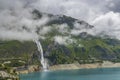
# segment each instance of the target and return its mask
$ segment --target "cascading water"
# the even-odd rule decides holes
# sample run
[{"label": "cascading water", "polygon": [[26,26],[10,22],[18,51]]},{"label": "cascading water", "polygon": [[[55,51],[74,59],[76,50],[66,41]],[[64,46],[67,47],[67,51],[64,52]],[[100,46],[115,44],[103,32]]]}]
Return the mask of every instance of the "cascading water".
[{"label": "cascading water", "polygon": [[39,56],[40,61],[44,71],[47,71],[48,66],[47,62],[44,57],[43,53],[43,49],[41,44],[39,40],[35,40],[35,42],[38,48],[39,53],[40,51],[41,57]]}]

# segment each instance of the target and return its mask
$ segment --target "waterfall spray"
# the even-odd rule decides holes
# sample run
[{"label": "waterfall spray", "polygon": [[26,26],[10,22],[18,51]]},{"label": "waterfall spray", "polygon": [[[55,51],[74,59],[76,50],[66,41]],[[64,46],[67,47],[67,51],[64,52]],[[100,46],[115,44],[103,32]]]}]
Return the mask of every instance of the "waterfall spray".
[{"label": "waterfall spray", "polygon": [[46,71],[48,67],[47,63],[44,57],[43,50],[42,46],[39,40],[35,40],[35,42],[38,48],[39,53],[40,51],[41,57],[39,55],[39,59],[43,68],[44,71]]}]

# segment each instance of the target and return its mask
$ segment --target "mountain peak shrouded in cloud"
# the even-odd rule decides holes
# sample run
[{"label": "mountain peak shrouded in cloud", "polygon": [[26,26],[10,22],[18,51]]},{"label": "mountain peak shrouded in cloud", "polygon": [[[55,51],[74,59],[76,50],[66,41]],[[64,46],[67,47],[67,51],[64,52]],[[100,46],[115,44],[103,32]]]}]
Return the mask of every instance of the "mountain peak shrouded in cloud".
[{"label": "mountain peak shrouded in cloud", "polygon": [[[33,40],[33,39],[38,37],[44,39],[50,36],[55,40],[53,41],[59,42],[59,44],[66,43],[66,41],[70,40],[72,41],[71,37],[68,36],[74,35],[78,35],[84,31],[86,31],[94,27],[91,25],[90,25],[84,21],[73,18],[68,16],[62,15],[56,15],[40,12],[40,11],[36,9],[30,10],[32,9],[22,8],[27,10],[25,11],[28,12],[29,15],[22,14],[18,15],[20,14],[13,15],[11,10],[7,10],[10,12],[5,12],[5,14],[0,14],[3,15],[3,20],[0,25],[0,29],[1,27],[0,35],[0,39],[5,40],[18,40],[22,41],[27,40]],[[51,32],[56,32],[52,34]],[[65,36],[63,36],[63,35],[67,35]],[[61,34],[62,36],[61,38]],[[61,43],[60,41],[61,39]]]},{"label": "mountain peak shrouded in cloud", "polygon": [[[83,64],[87,63],[93,63],[92,59],[93,60],[97,60],[96,62],[98,62],[98,60],[118,60],[120,59],[120,54],[119,56],[120,50],[120,38],[119,33],[120,35],[120,13],[118,8],[119,6],[117,2],[119,2],[119,0],[86,0],[0,0],[0,43],[2,43],[0,48],[1,56],[2,57],[13,57],[17,58],[16,56],[20,57],[23,56],[27,59],[30,59],[35,61],[25,60],[28,61],[37,63],[35,59],[33,57],[37,58],[39,53],[38,54],[36,46],[33,41],[34,40],[40,40],[41,44],[43,45],[43,49],[44,55],[52,65],[61,64],[69,64],[78,61],[81,65],[81,61]],[[20,42],[18,41],[22,41],[22,43]],[[26,55],[30,54],[30,56]],[[80,60],[83,59],[82,61]]]},{"label": "mountain peak shrouded in cloud", "polygon": [[[120,39],[120,36],[117,35],[120,33],[120,20],[119,6],[118,2],[120,2],[119,0],[102,0],[104,1],[98,0],[91,0],[93,1],[87,0],[8,0],[0,0],[0,39],[12,39],[31,40],[35,34],[31,33],[32,32],[37,32],[37,30],[42,29],[46,32],[42,33],[44,31],[39,32],[41,35],[45,34],[51,30],[50,26],[42,26],[44,25],[51,20],[51,18],[50,17],[45,15],[41,16],[40,14],[36,17],[33,15],[33,11],[38,10],[38,12],[46,13],[56,15],[67,15],[61,17],[62,20],[62,17],[67,18],[67,16],[71,16],[69,17],[77,19],[81,21],[83,21],[82,20],[87,22],[94,26],[95,27],[90,30],[82,29],[85,33],[86,31],[94,35],[99,35],[104,32],[105,35],[108,35]],[[77,30],[79,25],[75,22],[74,23],[72,26],[76,27],[72,30],[71,30],[70,34],[79,35],[80,32],[81,34],[81,30]],[[61,23],[62,27],[64,25],[70,26],[72,24],[64,24],[64,20],[62,25]],[[40,17],[40,19],[36,19],[39,17]],[[58,18],[59,22],[60,20]],[[83,25],[84,26],[88,24]],[[56,20],[57,22],[57,19],[55,19]],[[53,20],[53,17],[52,19]],[[25,30],[26,29],[28,30]]]}]

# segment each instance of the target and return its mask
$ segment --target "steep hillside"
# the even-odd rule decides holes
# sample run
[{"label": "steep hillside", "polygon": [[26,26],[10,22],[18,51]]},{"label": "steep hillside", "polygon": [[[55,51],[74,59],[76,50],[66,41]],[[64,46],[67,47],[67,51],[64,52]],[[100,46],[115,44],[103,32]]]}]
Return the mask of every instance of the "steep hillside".
[{"label": "steep hillside", "polygon": [[[78,62],[83,64],[86,63],[102,62],[102,60],[108,60],[116,62],[119,62],[120,60],[120,40],[114,39],[107,37],[108,38],[103,38],[98,36],[94,36],[90,34],[90,29],[91,31],[94,26],[90,25],[84,21],[80,21],[76,19],[63,15],[63,16],[47,14],[43,14],[45,15],[51,18],[53,18],[47,23],[46,23],[42,29],[37,28],[39,29],[36,31],[40,36],[44,37],[40,39],[41,43],[43,47],[44,52],[44,56],[49,60],[49,64],[51,65],[58,64],[72,63],[77,61]],[[13,40],[14,41],[0,41],[0,59],[5,58],[20,58],[26,61],[26,63],[32,64],[36,62],[38,63],[38,58],[39,52],[38,54],[37,49],[35,43],[31,41],[27,41],[21,42]],[[34,20],[39,19],[43,16],[42,13],[41,13],[36,10],[32,12],[35,15]],[[27,30],[25,27],[25,26],[23,27]],[[45,32],[42,32],[43,31]]]}]

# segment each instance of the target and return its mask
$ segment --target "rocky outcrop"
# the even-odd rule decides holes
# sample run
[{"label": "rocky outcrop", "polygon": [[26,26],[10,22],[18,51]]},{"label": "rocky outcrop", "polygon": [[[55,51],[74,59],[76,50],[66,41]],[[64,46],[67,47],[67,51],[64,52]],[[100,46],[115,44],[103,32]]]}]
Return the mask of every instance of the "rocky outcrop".
[{"label": "rocky outcrop", "polygon": [[55,65],[50,67],[49,69],[52,70],[66,70],[79,69],[84,69],[97,68],[100,66],[100,63],[90,64],[83,64],[75,63],[73,64],[69,64],[61,65],[63,64],[59,65]]},{"label": "rocky outcrop", "polygon": [[31,66],[27,66],[29,67],[27,68],[22,67],[16,68],[17,73],[20,74],[25,74],[34,72],[39,71],[42,69],[37,65],[29,65]]},{"label": "rocky outcrop", "polygon": [[108,61],[104,61],[103,63],[99,63],[89,64],[81,64],[77,63],[71,64],[67,64],[55,65],[50,67],[49,70],[66,70],[79,69],[86,69],[99,68],[113,68],[120,67],[120,63],[115,63]]},{"label": "rocky outcrop", "polygon": [[41,68],[37,65],[31,65],[33,66],[29,66],[28,71],[31,72],[39,71],[40,69]]},{"label": "rocky outcrop", "polygon": [[[3,80],[3,79],[8,80],[19,80],[19,77],[18,76],[12,75],[4,71],[0,71],[0,78],[3,78],[2,79]],[[0,79],[0,80],[1,80],[1,79]]]},{"label": "rocky outcrop", "polygon": [[[120,63],[115,63],[108,61],[103,61],[103,63],[99,63],[87,64],[81,64],[77,63],[69,64],[61,64],[57,65],[49,66],[49,70],[54,70],[52,71],[57,70],[67,70],[80,69],[87,69],[100,68],[111,68],[120,67]],[[29,66],[30,67],[26,70],[22,70],[17,73],[23,74],[32,73],[32,72],[41,71],[41,68],[37,65],[33,65]]]}]

